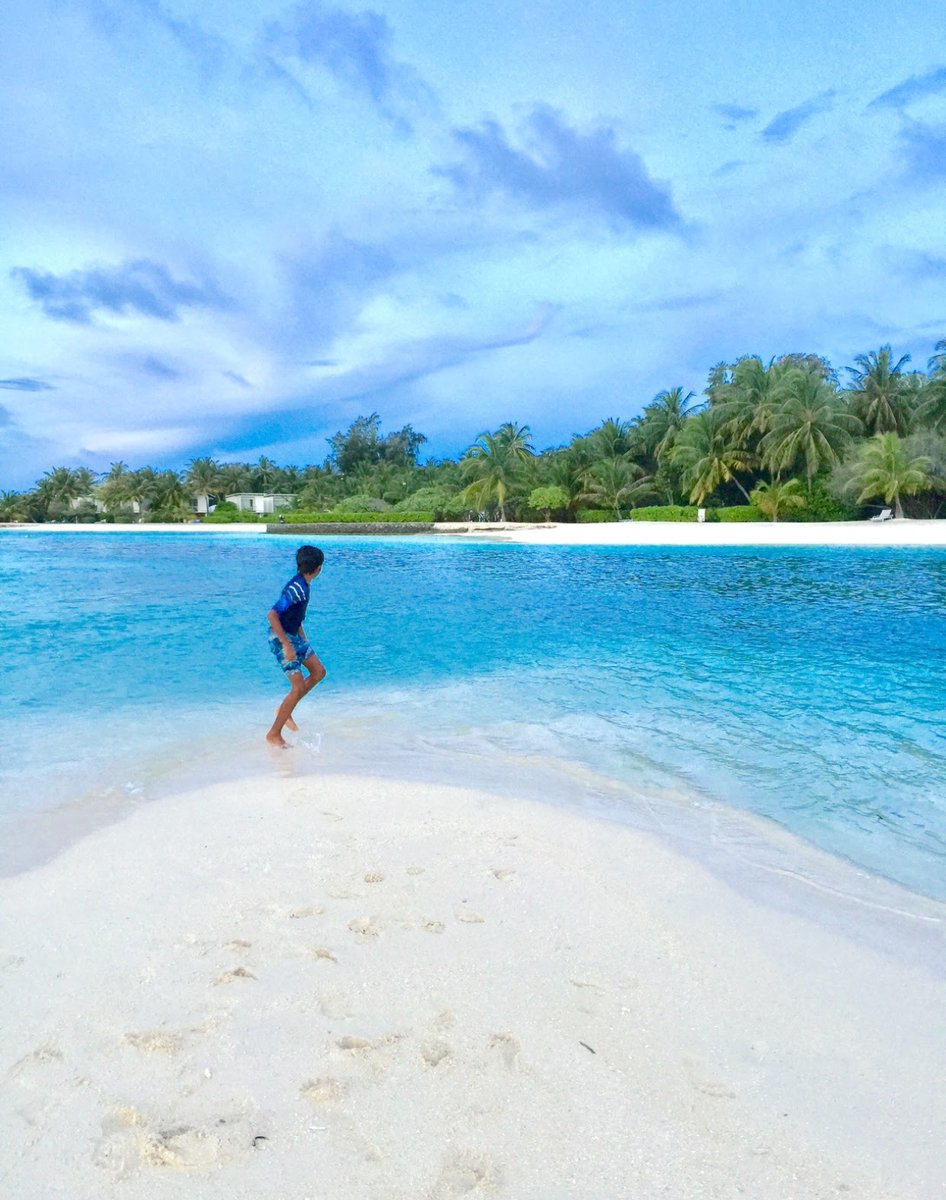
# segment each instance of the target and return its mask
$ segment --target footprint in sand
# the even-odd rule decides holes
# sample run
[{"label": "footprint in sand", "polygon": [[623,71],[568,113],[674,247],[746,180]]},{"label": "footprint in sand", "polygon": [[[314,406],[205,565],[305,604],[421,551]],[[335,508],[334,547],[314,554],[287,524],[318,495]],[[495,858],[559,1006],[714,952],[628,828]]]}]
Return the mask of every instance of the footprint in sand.
[{"label": "footprint in sand", "polygon": [[503,868],[492,868],[491,871],[492,875],[498,880],[505,882],[512,878],[516,873],[515,869]]},{"label": "footprint in sand", "polygon": [[452,1049],[447,1043],[440,1041],[433,1041],[421,1046],[421,1055],[423,1060],[428,1067],[435,1068],[452,1058]]},{"label": "footprint in sand", "polygon": [[327,961],[337,963],[338,959],[329,949],[322,947],[318,947],[311,950],[312,955],[316,960]]},{"label": "footprint in sand", "polygon": [[291,919],[305,919],[310,917],[323,915],[325,911],[324,907],[317,905],[313,905],[293,910],[288,914]]},{"label": "footprint in sand", "polygon": [[243,980],[255,980],[258,978],[253,973],[242,967],[238,967],[232,970],[224,972],[213,984],[217,986]]},{"label": "footprint in sand", "polygon": [[354,1015],[354,1005],[349,997],[341,993],[321,993],[316,998],[319,1010],[322,1015],[334,1020],[347,1019]]},{"label": "footprint in sand", "polygon": [[224,945],[223,949],[232,953],[236,953],[240,954],[245,952],[251,948],[251,943],[243,939],[234,939]]},{"label": "footprint in sand", "polygon": [[219,1159],[221,1150],[220,1139],[212,1132],[186,1126],[181,1126],[159,1132],[145,1141],[141,1148],[141,1158],[148,1166],[169,1167],[181,1170],[205,1170],[216,1165]]},{"label": "footprint in sand", "polygon": [[[339,1039],[335,1043],[338,1049],[353,1057],[371,1061],[372,1056],[391,1049],[396,1046],[402,1041],[403,1035],[398,1033],[389,1033],[373,1040],[353,1035],[347,1035]],[[375,1060],[375,1067],[381,1065]]]},{"label": "footprint in sand", "polygon": [[344,1084],[330,1076],[308,1081],[300,1089],[301,1096],[309,1102],[320,1107],[333,1107],[343,1100],[345,1092]]},{"label": "footprint in sand", "polygon": [[184,1045],[184,1038],[179,1034],[158,1030],[138,1032],[129,1032],[124,1035],[124,1040],[137,1049],[144,1053],[152,1054],[173,1055],[179,1053]]},{"label": "footprint in sand", "polygon": [[441,1171],[429,1194],[430,1200],[452,1200],[456,1197],[488,1194],[495,1190],[499,1181],[498,1170],[486,1158],[474,1152],[466,1150],[456,1150],[446,1157]]},{"label": "footprint in sand", "polygon": [[423,921],[421,926],[426,932],[438,934],[442,934],[445,930],[445,924],[439,920],[429,919]]},{"label": "footprint in sand", "polygon": [[383,882],[385,879],[385,875],[379,871],[374,871],[364,874],[364,880],[365,883],[373,884]]},{"label": "footprint in sand", "polygon": [[94,1152],[93,1160],[97,1166],[121,1178],[141,1166],[199,1172],[211,1170],[253,1148],[257,1149],[268,1140],[270,1130],[263,1123],[244,1114],[219,1117],[214,1123],[197,1126],[183,1123],[156,1124],[135,1108],[127,1105],[114,1108],[103,1123],[103,1135]]},{"label": "footprint in sand", "polygon": [[732,1099],[736,1099],[736,1093],[729,1088],[724,1084],[712,1081],[693,1081],[692,1086],[701,1093],[715,1098]]},{"label": "footprint in sand", "polygon": [[454,909],[455,919],[462,923],[472,924],[485,923],[484,918],[475,912],[471,910],[458,905]]},{"label": "footprint in sand", "polygon": [[425,868],[417,866],[407,866],[406,871],[407,875],[417,876],[425,873]]},{"label": "footprint in sand", "polygon": [[520,1043],[511,1035],[507,1033],[498,1033],[492,1035],[489,1042],[489,1047],[499,1053],[506,1068],[512,1070],[516,1067],[521,1048]]},{"label": "footprint in sand", "polygon": [[347,1051],[359,1051],[366,1050],[372,1047],[373,1043],[368,1039],[356,1036],[349,1035],[337,1040],[336,1045],[341,1049]]},{"label": "footprint in sand", "polygon": [[32,1068],[38,1066],[42,1066],[63,1061],[64,1057],[63,1053],[56,1047],[48,1044],[43,1044],[21,1058],[11,1067],[8,1073],[11,1078],[15,1078]]},{"label": "footprint in sand", "polygon": [[381,932],[381,927],[371,918],[364,917],[354,919],[348,923],[348,929],[355,935],[358,942],[365,942],[379,936]]}]

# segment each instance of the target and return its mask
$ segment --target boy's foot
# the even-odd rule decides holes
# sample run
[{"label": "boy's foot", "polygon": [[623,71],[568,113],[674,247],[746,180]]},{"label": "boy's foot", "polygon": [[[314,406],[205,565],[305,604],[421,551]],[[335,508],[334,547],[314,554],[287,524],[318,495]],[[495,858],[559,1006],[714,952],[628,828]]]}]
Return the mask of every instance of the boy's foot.
[{"label": "boy's foot", "polygon": [[286,742],[280,733],[274,734],[269,732],[266,736],[267,743],[274,746],[287,749],[290,748],[290,744]]}]

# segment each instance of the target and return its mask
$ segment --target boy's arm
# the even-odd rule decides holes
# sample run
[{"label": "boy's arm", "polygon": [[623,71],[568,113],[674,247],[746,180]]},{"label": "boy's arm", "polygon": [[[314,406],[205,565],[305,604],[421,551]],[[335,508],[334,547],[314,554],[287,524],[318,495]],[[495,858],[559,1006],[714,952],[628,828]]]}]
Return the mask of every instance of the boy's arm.
[{"label": "boy's arm", "polygon": [[292,644],[282,625],[280,617],[278,613],[275,609],[270,609],[267,615],[268,622],[274,634],[282,644],[287,660],[290,661],[294,658],[295,654]]}]

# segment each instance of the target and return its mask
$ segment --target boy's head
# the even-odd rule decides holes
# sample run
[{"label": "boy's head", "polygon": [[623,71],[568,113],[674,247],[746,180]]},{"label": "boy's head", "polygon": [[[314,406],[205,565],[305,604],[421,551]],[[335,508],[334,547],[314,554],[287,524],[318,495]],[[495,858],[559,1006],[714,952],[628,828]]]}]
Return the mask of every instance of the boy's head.
[{"label": "boy's head", "polygon": [[316,547],[308,545],[304,545],[298,549],[296,556],[297,569],[300,574],[309,577],[317,575],[321,569],[324,561],[324,554],[322,550]]}]

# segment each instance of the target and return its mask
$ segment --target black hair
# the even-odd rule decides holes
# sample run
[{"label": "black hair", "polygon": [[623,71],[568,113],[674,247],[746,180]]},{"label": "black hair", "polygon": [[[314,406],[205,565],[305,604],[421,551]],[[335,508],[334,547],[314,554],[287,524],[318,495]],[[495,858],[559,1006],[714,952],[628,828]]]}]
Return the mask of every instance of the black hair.
[{"label": "black hair", "polygon": [[296,553],[297,568],[300,574],[308,575],[315,573],[324,563],[324,554],[321,549],[310,545],[302,545]]}]

